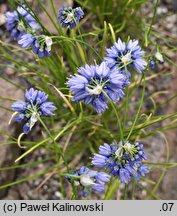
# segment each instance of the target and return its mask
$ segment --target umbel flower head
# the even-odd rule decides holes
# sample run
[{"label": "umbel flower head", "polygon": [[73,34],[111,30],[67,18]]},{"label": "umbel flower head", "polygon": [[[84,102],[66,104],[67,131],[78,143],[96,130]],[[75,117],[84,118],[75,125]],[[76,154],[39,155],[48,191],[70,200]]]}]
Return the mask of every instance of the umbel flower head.
[{"label": "umbel flower head", "polygon": [[66,7],[63,6],[61,10],[59,10],[59,15],[58,20],[62,25],[63,28],[70,27],[72,29],[77,25],[75,24],[79,23],[80,19],[84,16],[84,13],[80,7],[74,8],[74,9],[71,7],[70,6]]},{"label": "umbel flower head", "polygon": [[111,175],[117,176],[122,183],[128,184],[131,179],[135,178],[139,181],[140,176],[144,176],[145,174],[149,172],[149,170],[147,166],[142,164],[142,160],[146,160],[147,158],[143,149],[143,144],[140,142],[136,142],[132,144],[127,141],[123,146],[122,141],[118,144],[112,143],[111,145],[107,144],[101,145],[99,148],[99,152],[98,154],[94,154],[94,156],[92,160],[92,164],[99,168],[104,168],[108,170]]},{"label": "umbel flower head", "polygon": [[108,100],[108,96],[110,100],[114,102],[119,101],[119,99],[124,97],[124,93],[123,90],[129,83],[128,79],[125,75],[120,73],[116,70],[111,70],[105,62],[103,62],[99,65],[90,65],[92,66],[87,65],[84,67],[80,67],[78,70],[79,74],[72,76],[68,80],[67,84],[70,88],[70,92],[74,95],[73,97],[73,101],[78,101],[76,102],[84,101],[85,104],[91,104],[96,111],[98,113],[102,113],[108,108],[107,104]]},{"label": "umbel flower head", "polygon": [[18,42],[23,48],[27,49],[31,47],[32,47],[33,52],[39,56],[40,58],[45,57],[43,56],[49,57],[51,53],[51,48],[53,41],[52,43],[52,38],[48,37],[50,36],[41,35],[37,36],[27,33],[27,34],[22,35],[19,41]]},{"label": "umbel flower head", "polygon": [[123,43],[120,38],[119,38],[117,42],[115,42],[113,46],[105,51],[107,51],[107,54],[105,58],[104,59],[108,64],[111,69],[115,69],[115,68],[119,70],[123,73],[128,74],[126,75],[130,76],[130,72],[127,70],[132,67],[133,67],[135,71],[139,72],[137,73],[142,73],[143,69],[144,71],[147,64],[147,62],[143,59],[144,51],[142,51],[140,46],[138,44],[138,40],[129,40],[128,44],[127,45],[124,41]]},{"label": "umbel flower head", "polygon": [[[77,177],[78,178],[73,178],[75,186],[81,186],[82,190],[83,189],[81,193],[82,196],[87,196],[92,191],[98,193],[104,192],[105,190],[105,183],[109,182],[110,180],[110,176],[104,172],[99,172],[94,170],[90,170],[89,168],[83,166],[83,167],[76,171],[71,173],[72,175]],[[67,178],[71,183],[71,177],[67,177]]]},{"label": "umbel flower head", "polygon": [[18,122],[22,122],[22,121],[26,122],[23,128],[23,132],[26,134],[30,133],[29,132],[37,121],[38,121],[38,117],[43,116],[49,116],[53,115],[52,112],[52,111],[56,110],[56,108],[53,104],[52,102],[47,102],[48,94],[47,96],[44,92],[37,90],[32,89],[34,88],[30,88],[30,89],[26,91],[25,96],[26,101],[18,101],[13,103],[12,105],[12,109],[18,113],[15,118],[16,121]]},{"label": "umbel flower head", "polygon": [[7,30],[11,32],[11,36],[14,40],[19,39],[22,35],[28,31],[34,32],[35,30],[40,29],[40,27],[31,14],[30,14],[28,9],[27,9],[24,4],[23,7],[18,6],[16,11],[10,12],[6,12],[5,17],[6,15],[6,24]]}]

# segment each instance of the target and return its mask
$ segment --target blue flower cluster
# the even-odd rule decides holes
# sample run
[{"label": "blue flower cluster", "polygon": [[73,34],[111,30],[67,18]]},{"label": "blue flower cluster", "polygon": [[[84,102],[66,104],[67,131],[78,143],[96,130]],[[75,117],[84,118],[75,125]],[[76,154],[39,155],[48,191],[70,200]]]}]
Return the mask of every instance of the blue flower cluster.
[{"label": "blue flower cluster", "polygon": [[124,88],[130,84],[129,80],[131,73],[127,70],[132,66],[137,72],[141,73],[145,68],[147,64],[143,57],[144,52],[138,44],[138,40],[130,40],[127,45],[118,38],[118,42],[115,43],[113,47],[107,50],[107,55],[104,60],[100,65],[92,65],[90,66],[86,64],[85,67],[80,67],[78,70],[78,74],[70,77],[67,83],[73,96],[72,100],[78,102],[82,101],[86,104],[91,104],[97,113],[102,113],[108,108],[107,104],[108,100],[115,102],[119,101],[120,99],[124,97]]},{"label": "blue flower cluster", "polygon": [[33,52],[39,56],[39,58],[45,57],[43,56],[49,57],[51,53],[52,39],[50,37],[43,35],[34,36],[34,35],[28,33],[23,35],[22,35],[19,41],[18,42],[23,48],[27,49],[31,47],[32,47]]},{"label": "blue flower cluster", "polygon": [[32,48],[33,52],[39,56],[40,58],[45,57],[43,56],[49,57],[51,53],[52,40],[49,36],[41,35],[37,35],[35,31],[41,28],[35,20],[31,14],[31,13],[25,5],[22,6],[24,7],[19,7],[18,6],[17,11],[11,12],[7,12],[6,15],[7,26],[7,30],[11,31],[11,35],[13,39],[17,39],[19,44],[25,49]]},{"label": "blue flower cluster", "polygon": [[50,116],[52,115],[52,111],[56,110],[56,108],[53,104],[52,102],[47,102],[48,94],[47,96],[44,92],[37,90],[32,89],[34,88],[30,88],[27,92],[26,90],[25,97],[26,101],[17,101],[12,104],[12,109],[18,113],[15,118],[16,121],[18,122],[22,122],[22,121],[26,122],[24,126],[23,127],[23,132],[26,134],[30,133],[29,132],[37,121],[38,121],[38,117],[43,116]]},{"label": "blue flower cluster", "polygon": [[116,70],[110,70],[106,62],[103,62],[99,65],[90,65],[92,66],[86,65],[85,67],[81,67],[78,69],[79,75],[78,74],[73,76],[68,80],[67,84],[70,88],[71,93],[74,94],[73,100],[78,102],[82,101],[86,104],[91,104],[96,111],[98,113],[102,113],[108,108],[107,104],[108,100],[108,96],[111,101],[115,102],[120,100],[120,99],[124,97],[124,93],[123,90],[129,83],[128,79],[125,75],[120,73]]},{"label": "blue flower cluster", "polygon": [[[23,4],[23,6],[22,7],[18,6],[17,11],[9,12],[6,13],[7,30],[11,32],[11,35],[14,40],[18,39],[18,44],[20,44],[24,49],[32,48],[33,52],[39,56],[39,58],[45,57],[49,57],[51,53],[52,39],[48,36],[42,35],[38,35],[36,34],[36,30],[41,29],[41,28],[32,15],[33,15],[31,11]],[[84,15],[84,13],[80,7],[73,9],[70,7],[62,7],[62,8],[59,12],[59,16],[58,20],[61,24],[62,22],[62,27],[66,28],[64,27],[70,26],[71,29],[75,27],[76,25]]]},{"label": "blue flower cluster", "polygon": [[63,6],[61,10],[59,10],[59,15],[58,20],[62,25],[63,28],[70,27],[72,29],[76,26],[77,22],[78,24],[80,20],[84,15],[84,13],[80,7],[78,7],[74,9],[71,7],[70,6],[66,7]]},{"label": "blue flower cluster", "polygon": [[111,145],[107,144],[101,145],[99,148],[99,152],[98,154],[94,154],[94,156],[92,160],[92,164],[96,166],[98,168],[104,168],[110,171],[109,172],[109,173],[120,178],[118,179],[123,183],[127,184],[129,183],[131,179],[136,178],[137,180],[142,176],[143,176],[150,171],[149,170],[147,166],[142,164],[142,160],[147,160],[147,158],[144,152],[143,148],[143,144],[140,142],[135,142],[135,144],[132,144],[127,141],[124,145],[121,141],[119,144],[112,143]]},{"label": "blue flower cluster", "polygon": [[120,71],[120,72],[128,75],[129,76],[131,75],[128,69],[132,67],[134,68],[134,70],[140,73],[146,68],[147,64],[145,60],[143,59],[144,51],[142,51],[140,46],[138,45],[138,41],[136,40],[129,40],[128,44],[126,46],[126,43],[121,41],[120,37],[117,42],[109,49],[107,49],[107,54],[105,58],[104,59],[108,64],[111,69],[116,69]]},{"label": "blue flower cluster", "polygon": [[[89,168],[83,166],[78,170],[74,172],[70,173],[71,174],[74,176],[79,177],[79,178],[74,179],[74,182],[75,186],[82,186],[83,191],[81,193],[82,196],[88,196],[91,191],[93,190],[93,192],[100,193],[105,191],[105,183],[109,182],[110,180],[110,176],[104,172],[99,172],[94,170],[90,170]],[[71,178],[69,177],[66,178],[71,182]]]},{"label": "blue flower cluster", "polygon": [[26,6],[24,4],[23,7],[18,6],[16,11],[10,12],[6,12],[5,17],[6,15],[6,19],[7,25],[6,23],[7,30],[11,32],[11,36],[14,40],[18,39],[24,34],[28,31],[34,32],[38,29],[40,29],[40,27],[33,17],[29,12],[28,8],[24,7]]}]

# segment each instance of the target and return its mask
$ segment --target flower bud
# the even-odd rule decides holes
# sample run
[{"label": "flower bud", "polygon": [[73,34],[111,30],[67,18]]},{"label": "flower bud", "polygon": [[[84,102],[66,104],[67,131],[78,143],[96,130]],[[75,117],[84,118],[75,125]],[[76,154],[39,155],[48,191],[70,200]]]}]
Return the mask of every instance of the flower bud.
[{"label": "flower bud", "polygon": [[96,185],[93,180],[88,176],[90,175],[84,174],[82,175],[81,176],[80,181],[82,185],[88,187],[89,186]]}]

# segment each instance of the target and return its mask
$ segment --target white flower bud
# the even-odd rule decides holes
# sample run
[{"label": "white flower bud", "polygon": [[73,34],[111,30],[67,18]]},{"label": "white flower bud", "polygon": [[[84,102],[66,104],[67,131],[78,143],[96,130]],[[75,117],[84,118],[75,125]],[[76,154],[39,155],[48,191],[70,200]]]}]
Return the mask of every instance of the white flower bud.
[{"label": "white flower bud", "polygon": [[34,112],[33,112],[30,119],[29,123],[30,127],[30,131],[31,129],[38,120],[39,119],[35,116],[38,115]]},{"label": "white flower bud", "polygon": [[47,36],[45,38],[45,42],[47,46],[47,51],[50,52],[51,51],[51,47],[53,43],[52,38],[51,38]]},{"label": "white flower bud", "polygon": [[155,57],[155,58],[161,62],[165,62],[164,61],[162,54],[158,52],[156,52]]},{"label": "white flower bud", "polygon": [[96,185],[96,183],[94,183],[94,181],[88,176],[90,175],[84,174],[82,175],[81,176],[80,181],[82,185],[86,187],[94,185]]},{"label": "white flower bud", "polygon": [[47,46],[51,46],[53,43],[52,38],[51,38],[47,36],[46,35],[45,40]]},{"label": "white flower bud", "polygon": [[101,94],[102,90],[102,86],[98,85],[93,89],[89,89],[88,87],[89,94],[92,95],[97,95]]}]

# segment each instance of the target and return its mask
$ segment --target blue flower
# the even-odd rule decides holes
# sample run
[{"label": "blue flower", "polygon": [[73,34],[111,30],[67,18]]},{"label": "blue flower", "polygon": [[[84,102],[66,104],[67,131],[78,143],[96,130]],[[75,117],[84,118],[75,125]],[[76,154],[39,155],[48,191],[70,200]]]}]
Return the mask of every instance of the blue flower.
[{"label": "blue flower", "polygon": [[[89,168],[83,166],[78,170],[74,172],[70,173],[71,174],[73,175],[74,184],[77,186],[79,186],[79,184],[82,188],[83,189],[81,195],[84,196],[88,196],[89,194],[92,190],[97,193],[100,193],[105,191],[105,183],[108,183],[110,180],[110,176],[104,172],[99,172],[94,170],[90,170]],[[71,183],[71,177],[67,177],[67,178]],[[78,177],[75,180],[74,176]]]},{"label": "blue flower", "polygon": [[154,58],[152,57],[150,57],[149,60],[150,61],[149,66],[152,70],[156,70],[157,66],[157,64]]},{"label": "blue flower", "polygon": [[143,69],[144,71],[147,64],[145,60],[143,59],[144,51],[142,51],[140,46],[138,45],[138,41],[136,40],[130,40],[127,45],[124,41],[123,43],[120,38],[119,38],[117,42],[109,49],[107,49],[107,54],[105,58],[104,59],[108,64],[111,69],[115,69],[115,68],[121,71],[121,73],[124,73],[130,76],[130,72],[127,70],[132,67],[133,67],[135,71],[139,72],[137,73],[142,73]]},{"label": "blue flower", "polygon": [[22,35],[19,40],[18,43],[19,44],[24,48],[27,49],[31,47],[34,42],[34,40],[35,40],[33,35],[28,33],[27,33],[23,35]]},{"label": "blue flower", "polygon": [[124,97],[124,93],[123,90],[126,86],[130,84],[127,77],[123,74],[120,73],[116,70],[111,70],[105,62],[103,62],[99,65],[90,65],[92,66],[87,65],[84,67],[80,67],[78,70],[79,74],[72,76],[68,80],[67,84],[70,88],[70,92],[74,95],[73,97],[73,101],[78,101],[76,102],[84,101],[85,104],[91,104],[96,111],[98,113],[102,113],[109,107],[107,106],[108,98],[106,97],[109,97],[111,101],[115,102],[120,100],[120,99]]},{"label": "blue flower", "polygon": [[119,177],[120,181],[126,184],[128,184],[131,179],[131,175],[129,171],[125,168],[120,168],[119,171]]},{"label": "blue flower", "polygon": [[43,56],[49,57],[51,53],[52,39],[48,36],[42,35],[36,36],[27,33],[27,34],[22,35],[19,41],[18,42],[23,48],[27,49],[31,47],[32,47],[33,52],[39,56],[40,58],[45,57]]},{"label": "blue flower", "polygon": [[98,154],[94,154],[94,156],[92,160],[92,164],[96,166],[98,168],[103,168],[110,171],[109,172],[109,173],[120,178],[118,179],[123,183],[128,184],[132,178],[136,178],[138,181],[141,176],[143,176],[150,171],[149,170],[147,166],[142,164],[142,160],[147,160],[147,157],[143,149],[143,144],[140,142],[135,142],[135,144],[132,144],[127,141],[123,145],[121,141],[119,144],[112,143],[111,145],[107,144],[101,145],[99,148],[99,152]]},{"label": "blue flower", "polygon": [[40,27],[31,14],[30,14],[28,9],[24,6],[24,8],[23,8],[19,6],[17,7],[17,11],[10,12],[6,12],[5,17],[6,15],[6,19],[7,25],[6,23],[7,30],[11,32],[11,36],[14,40],[19,39],[22,35],[28,31],[34,32],[35,30],[40,29]]},{"label": "blue flower", "polygon": [[30,89],[26,91],[25,96],[26,101],[18,101],[13,103],[12,105],[12,109],[18,113],[16,116],[15,120],[18,122],[22,122],[22,121],[26,122],[23,128],[23,132],[27,135],[37,121],[39,116],[49,116],[53,115],[52,113],[56,108],[53,104],[52,102],[47,102],[48,96],[44,92],[37,90],[32,89],[34,88],[30,88]]},{"label": "blue flower", "polygon": [[84,13],[80,7],[78,7],[74,9],[72,7],[68,6],[69,7],[63,7],[61,8],[63,9],[59,10],[59,14],[58,21],[63,25],[61,26],[65,28],[69,26],[72,29],[76,26],[77,22],[78,24],[80,20],[84,15]]},{"label": "blue flower", "polygon": [[145,176],[145,174],[149,173],[149,169],[147,165],[143,165],[142,163],[137,163],[136,166],[137,173],[136,174],[136,179],[139,180],[141,176]]}]

